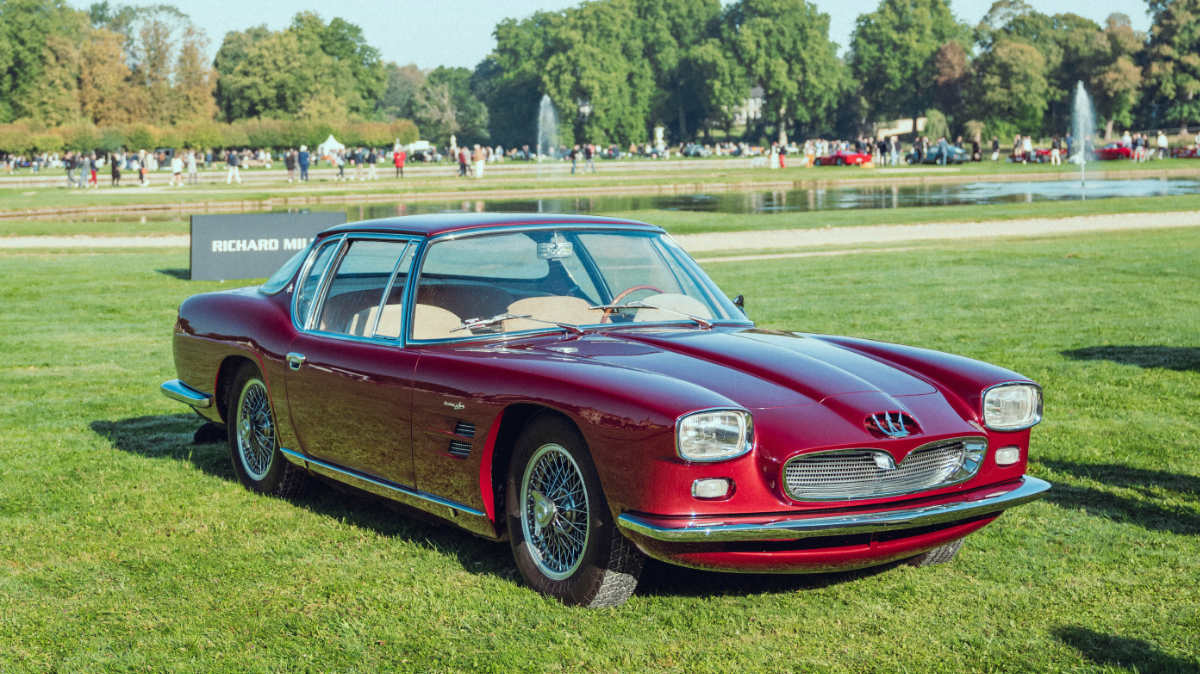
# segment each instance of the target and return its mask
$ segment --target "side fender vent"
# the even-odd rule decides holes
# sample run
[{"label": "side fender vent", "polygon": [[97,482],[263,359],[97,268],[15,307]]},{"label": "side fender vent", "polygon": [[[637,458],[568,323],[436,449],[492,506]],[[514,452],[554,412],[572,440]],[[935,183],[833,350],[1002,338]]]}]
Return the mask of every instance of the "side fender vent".
[{"label": "side fender vent", "polygon": [[456,423],[454,430],[454,434],[468,438],[473,438],[475,434],[475,425],[468,422],[460,421]]},{"label": "side fender vent", "polygon": [[467,441],[455,439],[450,442],[448,451],[450,455],[456,458],[464,459],[468,457],[471,451],[471,443]]}]

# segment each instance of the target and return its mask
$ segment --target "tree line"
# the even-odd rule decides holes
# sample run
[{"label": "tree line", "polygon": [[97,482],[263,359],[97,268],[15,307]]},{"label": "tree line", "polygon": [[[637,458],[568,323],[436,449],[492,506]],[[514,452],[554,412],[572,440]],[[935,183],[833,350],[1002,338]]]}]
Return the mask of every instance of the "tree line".
[{"label": "tree line", "polygon": [[[225,34],[212,62],[207,59],[208,37],[171,4],[136,7],[99,2],[81,12],[58,0],[0,0],[0,151],[164,145],[280,147],[317,142],[333,131],[354,144],[380,144],[422,136],[443,145],[455,133],[461,143],[533,144],[540,98],[548,95],[560,117],[560,142],[628,143],[648,141],[658,125],[676,142],[720,134],[758,141],[779,135],[856,137],[888,119],[927,117],[930,135],[1050,135],[1066,131],[1076,81],[1091,91],[1104,130],[1180,125],[1200,119],[1200,0],[1147,0],[1154,21],[1148,35],[1133,30],[1128,17],[1114,13],[1103,25],[1071,13],[1047,15],[1021,0],[999,0],[974,27],[956,18],[948,0],[881,0],[875,10],[860,15],[843,55],[829,36],[829,16],[808,0],[739,0],[723,7],[720,0],[593,0],[569,9],[502,21],[495,29],[496,48],[473,69],[443,66],[429,71],[385,61],[353,23],[302,11],[281,31],[259,26]],[[761,92],[761,113],[739,118],[752,89]]]}]

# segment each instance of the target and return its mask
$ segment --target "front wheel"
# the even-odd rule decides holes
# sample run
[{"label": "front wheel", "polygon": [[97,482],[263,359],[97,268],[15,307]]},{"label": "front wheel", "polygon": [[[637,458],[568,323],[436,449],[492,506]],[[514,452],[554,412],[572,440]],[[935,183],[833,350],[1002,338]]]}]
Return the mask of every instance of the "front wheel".
[{"label": "front wheel", "polygon": [[275,418],[267,387],[256,367],[247,364],[239,370],[230,389],[228,405],[228,443],[234,470],[242,484],[255,491],[285,497],[293,496],[301,492],[305,484],[307,476],[304,470],[288,462],[279,450],[275,427]]},{"label": "front wheel", "polygon": [[561,417],[543,416],[534,420],[519,437],[509,470],[506,488],[506,505],[508,532],[516,565],[528,584],[538,591],[570,604],[592,607],[618,606],[634,592],[644,561],[644,555],[616,530],[601,489],[598,477],[582,438],[572,425]]}]

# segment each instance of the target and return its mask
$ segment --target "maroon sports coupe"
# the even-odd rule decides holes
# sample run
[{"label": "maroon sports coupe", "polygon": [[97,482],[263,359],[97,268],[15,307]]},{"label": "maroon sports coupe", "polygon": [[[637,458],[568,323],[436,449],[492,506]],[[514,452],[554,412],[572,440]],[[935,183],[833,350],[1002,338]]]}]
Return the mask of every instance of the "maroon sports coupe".
[{"label": "maroon sports coupe", "polygon": [[808,572],[858,568],[904,559],[920,565],[949,561],[966,535],[986,525],[1007,508],[1038,498],[1050,485],[1025,474],[1030,430],[1042,417],[1039,385],[1012,371],[945,353],[860,339],[759,329],[660,228],[638,222],[583,216],[481,214],[412,216],[342,225],[327,230],[261,286],[196,295],[182,303],[173,335],[177,378],[161,385],[164,393],[226,428],[234,471],[247,487],[268,494],[295,495],[313,472],[406,503],[491,540],[509,539],[517,566],[532,587],[567,602],[594,606],[619,604],[633,592],[645,556],[688,567],[735,572]]}]

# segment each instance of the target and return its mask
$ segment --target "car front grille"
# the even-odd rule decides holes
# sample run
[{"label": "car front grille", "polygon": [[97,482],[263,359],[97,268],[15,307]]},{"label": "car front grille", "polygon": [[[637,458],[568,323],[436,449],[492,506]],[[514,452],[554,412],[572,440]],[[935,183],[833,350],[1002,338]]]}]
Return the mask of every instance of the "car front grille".
[{"label": "car front grille", "polygon": [[786,463],[783,470],[784,486],[788,496],[796,501],[865,499],[907,494],[946,486],[967,480],[977,472],[986,451],[986,438],[968,437],[929,443],[914,450],[895,466],[889,453],[874,449],[855,449],[818,452],[797,456]]}]

